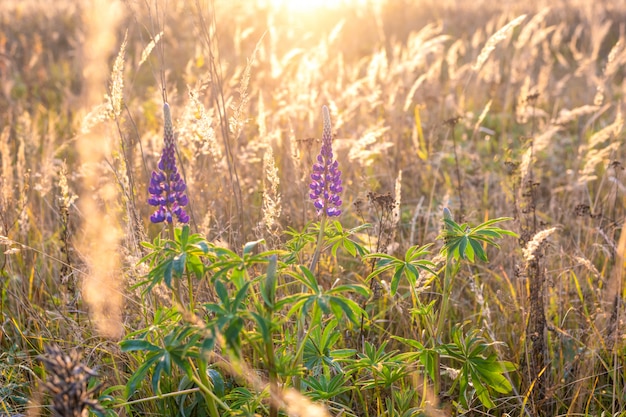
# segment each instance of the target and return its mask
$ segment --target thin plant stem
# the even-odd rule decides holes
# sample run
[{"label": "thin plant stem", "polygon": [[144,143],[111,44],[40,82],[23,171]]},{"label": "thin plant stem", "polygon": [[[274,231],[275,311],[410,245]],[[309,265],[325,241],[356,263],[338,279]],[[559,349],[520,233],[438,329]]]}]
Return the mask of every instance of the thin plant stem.
[{"label": "thin plant stem", "polygon": [[320,223],[320,227],[317,239],[316,244],[315,250],[310,264],[309,271],[314,272],[317,266],[321,252],[325,231],[327,216],[323,214]]}]

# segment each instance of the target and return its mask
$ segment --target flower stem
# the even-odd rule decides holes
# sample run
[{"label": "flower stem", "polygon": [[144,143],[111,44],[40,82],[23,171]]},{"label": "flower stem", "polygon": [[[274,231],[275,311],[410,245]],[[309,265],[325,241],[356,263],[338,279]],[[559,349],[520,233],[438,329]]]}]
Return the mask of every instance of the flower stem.
[{"label": "flower stem", "polygon": [[320,256],[323,243],[324,236],[327,217],[326,214],[323,214],[320,223],[318,236],[314,253],[311,262],[309,269],[313,274],[315,270]]}]

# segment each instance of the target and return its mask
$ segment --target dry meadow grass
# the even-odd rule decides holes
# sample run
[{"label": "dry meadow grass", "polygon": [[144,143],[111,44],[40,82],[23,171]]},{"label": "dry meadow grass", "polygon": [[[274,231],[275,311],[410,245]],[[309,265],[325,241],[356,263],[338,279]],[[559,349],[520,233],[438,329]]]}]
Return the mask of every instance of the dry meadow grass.
[{"label": "dry meadow grass", "polygon": [[[80,348],[89,367],[96,367],[106,387],[124,386],[137,365],[117,344],[123,336],[147,325],[146,318],[157,301],[131,289],[147,273],[142,244],[162,231],[159,225],[150,224],[147,187],[162,148],[162,101],[170,103],[177,135],[180,167],[188,185],[190,228],[216,244],[237,251],[247,242],[263,238],[268,249],[282,247],[288,227],[301,231],[316,215],[308,196],[309,171],[320,145],[321,107],[327,105],[332,115],[335,151],[341,167],[344,191],[341,222],[347,229],[365,222],[394,230],[385,246],[389,253],[402,254],[412,245],[434,242],[441,229],[442,207],[449,207],[457,220],[476,224],[495,217],[513,217],[506,226],[521,237],[502,239],[500,251],[490,251],[489,262],[462,269],[451,294],[449,323],[468,323],[491,342],[498,357],[518,365],[510,377],[516,390],[498,398],[492,411],[478,405],[462,411],[450,397],[440,396],[441,408],[422,408],[413,415],[618,415],[626,409],[624,296],[625,208],[623,107],[626,90],[626,3],[622,1],[539,1],[382,0],[325,9],[272,8],[270,1],[175,0],[165,1],[4,1],[0,12],[0,266],[0,415],[44,413],[43,366],[37,358],[48,344]],[[411,336],[410,300],[387,294],[369,339],[380,344],[391,335]],[[320,280],[330,286],[336,278],[351,280],[369,273],[349,259],[340,270],[329,268]],[[119,415],[164,414],[160,406],[143,403],[118,407]],[[375,199],[390,193],[398,204],[391,220],[382,218]],[[309,403],[310,413],[285,405],[289,415],[324,415]],[[436,291],[424,292],[425,301],[438,300]],[[211,288],[200,288],[198,295],[210,297]],[[351,415],[376,415],[356,408]],[[109,392],[121,398],[124,387]]]}]

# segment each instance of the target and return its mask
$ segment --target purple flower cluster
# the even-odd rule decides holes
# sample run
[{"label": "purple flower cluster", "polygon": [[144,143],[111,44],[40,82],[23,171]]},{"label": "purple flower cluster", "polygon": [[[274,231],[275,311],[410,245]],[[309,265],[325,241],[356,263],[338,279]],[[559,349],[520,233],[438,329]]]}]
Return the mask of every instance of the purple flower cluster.
[{"label": "purple flower cluster", "polygon": [[328,217],[339,216],[341,213],[340,207],[342,203],[340,196],[342,189],[341,172],[338,168],[338,162],[333,159],[331,122],[328,108],[324,105],[322,109],[323,117],[323,143],[320,153],[317,157],[317,161],[313,166],[313,172],[311,176],[310,192],[309,196],[313,200],[318,215],[327,215]]},{"label": "purple flower cluster", "polygon": [[156,223],[166,222],[172,223],[174,215],[180,223],[189,223],[189,217],[184,208],[188,203],[188,199],[185,193],[186,187],[184,180],[177,170],[174,133],[169,105],[165,102],[164,107],[164,146],[162,154],[158,164],[158,170],[152,172],[149,188],[150,196],[147,203],[158,208],[150,217],[151,222]]}]

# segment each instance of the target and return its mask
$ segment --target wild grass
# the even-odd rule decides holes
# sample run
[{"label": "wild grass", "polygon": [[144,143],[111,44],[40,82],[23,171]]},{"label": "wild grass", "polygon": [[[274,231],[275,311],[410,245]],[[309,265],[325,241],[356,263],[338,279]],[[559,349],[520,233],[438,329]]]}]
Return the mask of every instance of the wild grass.
[{"label": "wild grass", "polygon": [[[552,2],[371,1],[299,12],[260,1],[30,2],[3,2],[0,20],[0,415],[50,415],[47,381],[46,352],[82,352],[83,369],[98,371],[84,391],[103,383],[96,395],[107,415],[353,415],[357,416],[468,415],[621,415],[626,408],[624,297],[624,81],[626,58],[625,10],[623,2],[568,0]],[[178,168],[187,186],[189,229],[149,223],[148,187],[163,148],[163,102],[171,106]],[[322,145],[323,105],[329,109],[333,152],[342,174],[341,216],[320,218],[309,195],[312,169]],[[496,225],[490,219],[511,218]]]}]

